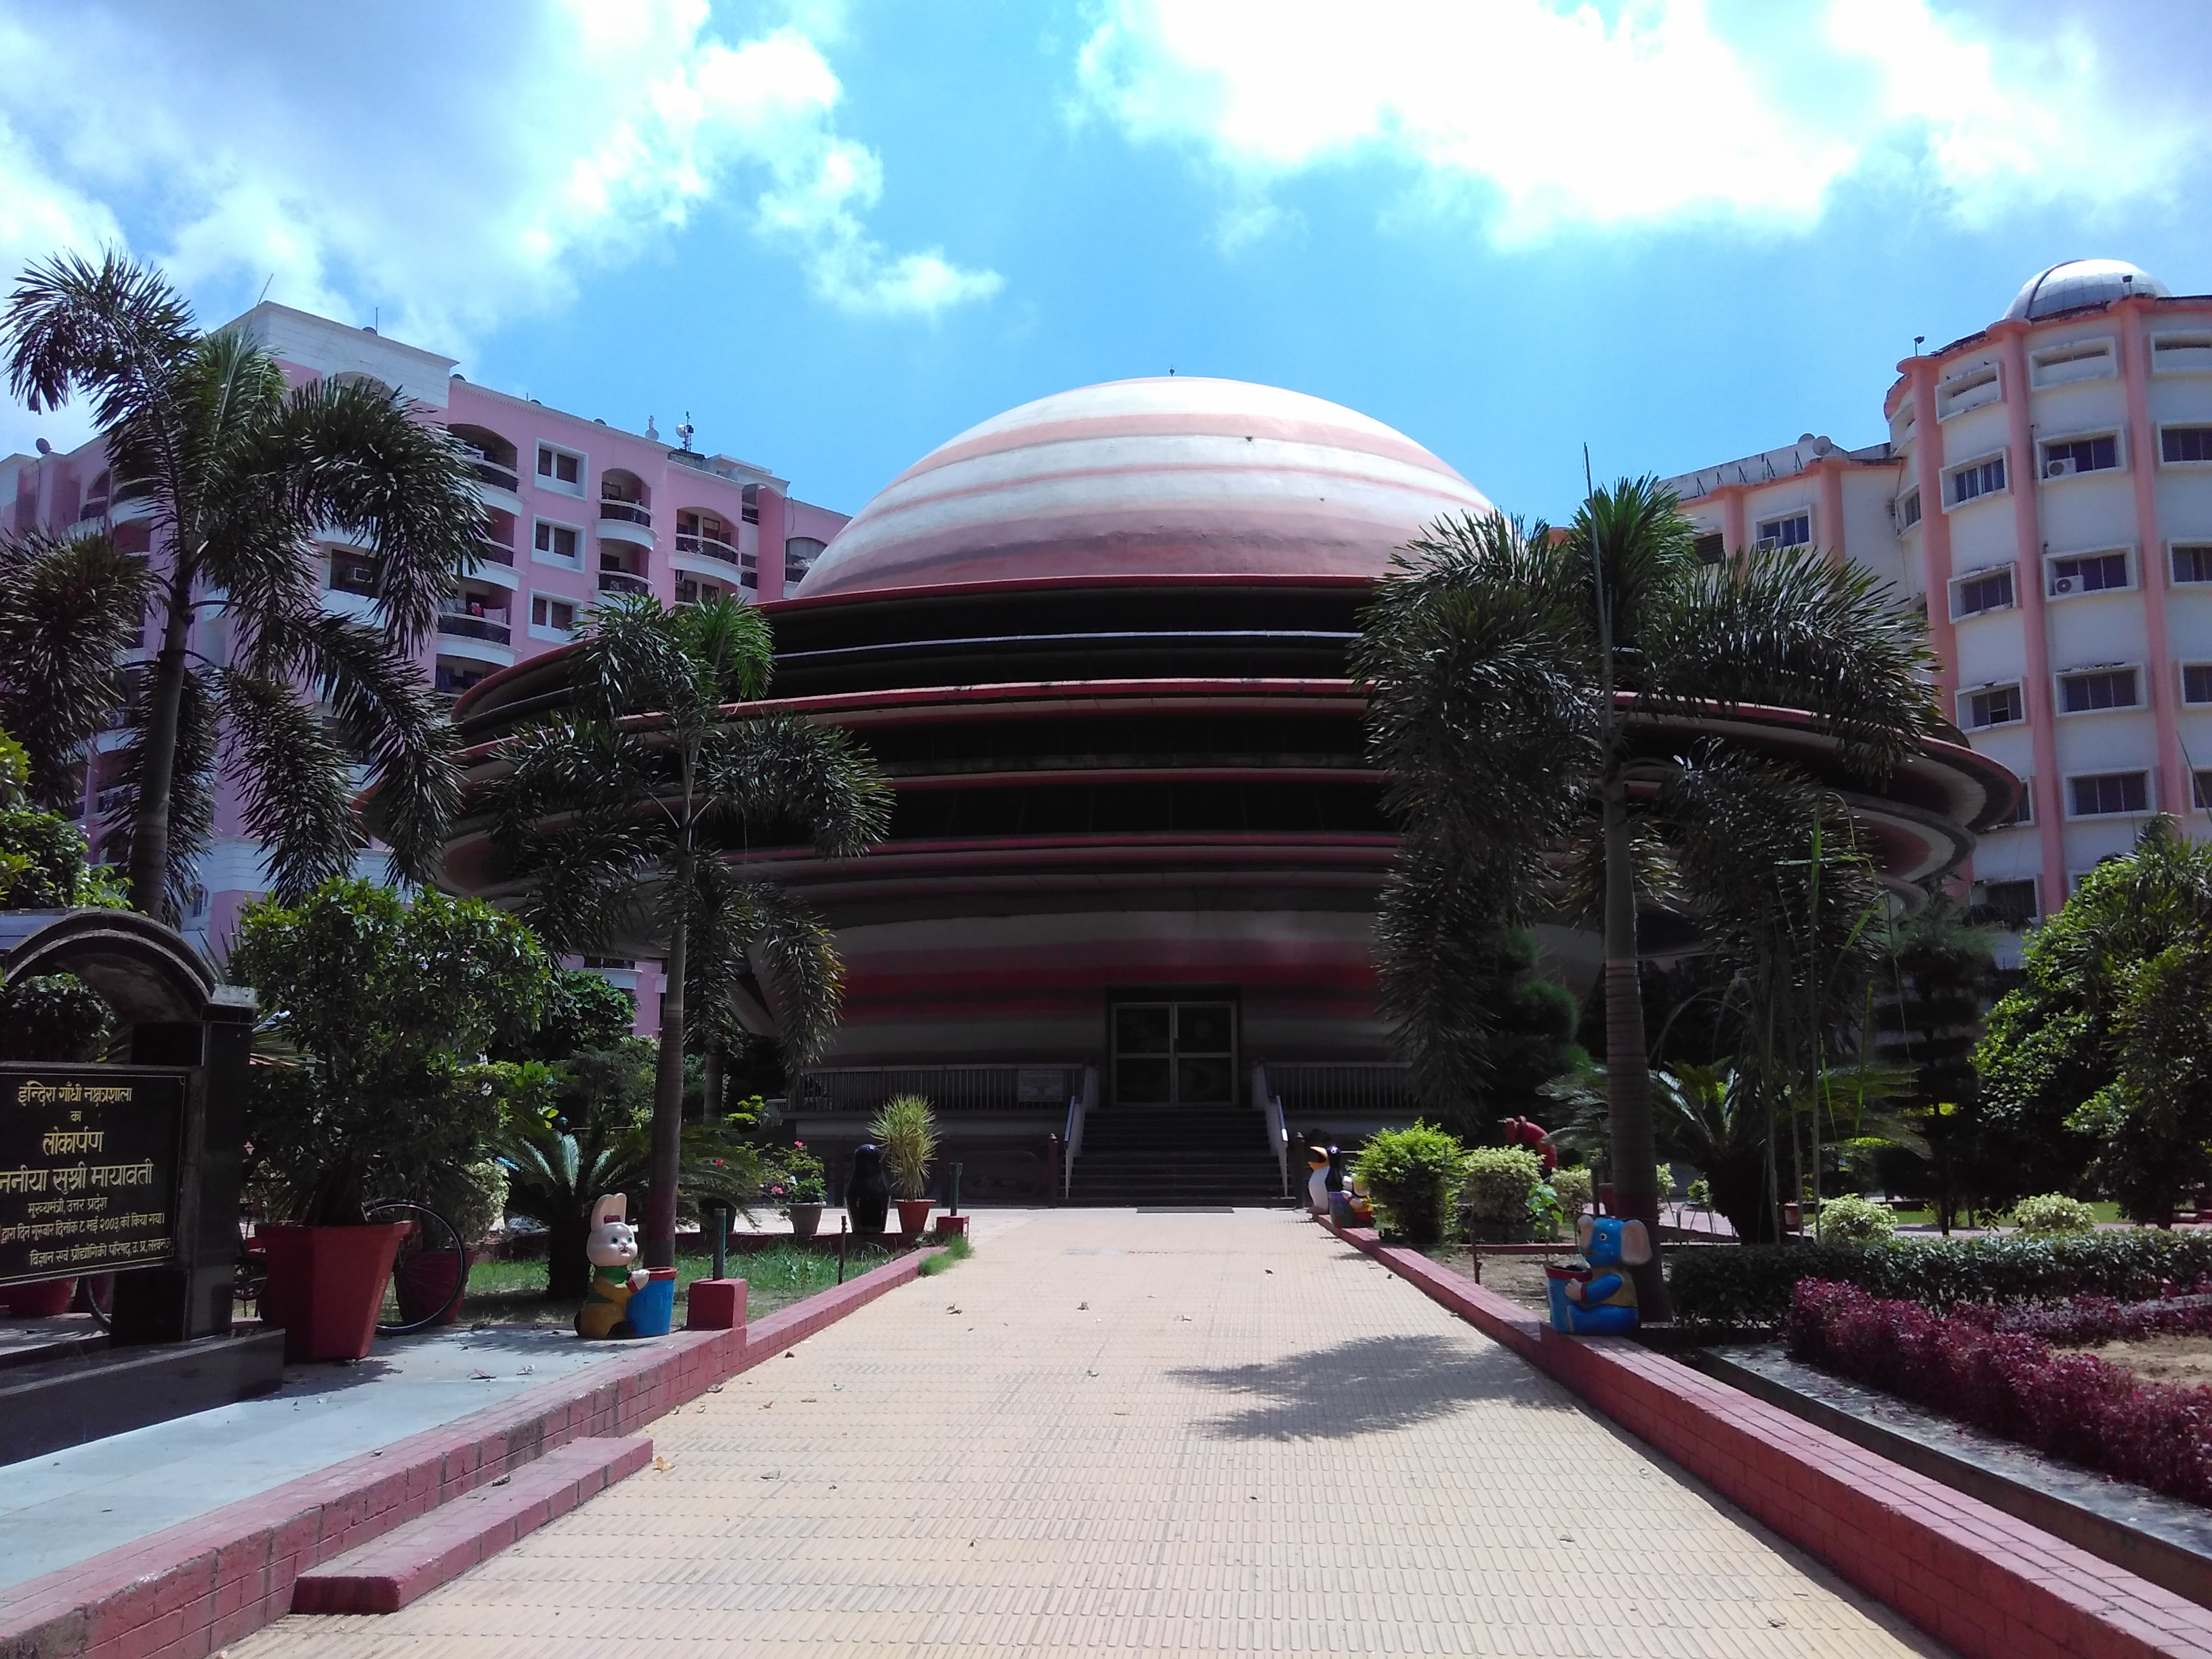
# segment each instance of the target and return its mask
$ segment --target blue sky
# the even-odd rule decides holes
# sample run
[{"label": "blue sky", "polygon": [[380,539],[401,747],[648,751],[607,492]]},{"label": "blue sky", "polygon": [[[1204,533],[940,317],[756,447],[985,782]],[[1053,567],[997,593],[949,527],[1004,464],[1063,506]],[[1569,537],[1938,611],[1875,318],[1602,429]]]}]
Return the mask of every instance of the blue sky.
[{"label": "blue sky", "polygon": [[[266,3],[0,4],[0,57],[43,68],[0,89],[0,262],[113,243],[167,266],[212,322],[262,292],[457,355],[471,378],[634,428],[692,413],[702,444],[775,466],[802,496],[851,512],[908,462],[975,420],[1069,385],[1168,370],[1267,380],[1346,403],[1407,430],[1511,510],[1562,514],[1578,495],[1583,441],[1603,473],[1680,471],[1820,432],[1854,444],[1879,436],[1879,398],[1916,333],[1938,343],[1988,322],[2040,264],[2084,253],[2134,258],[2181,291],[2212,291],[2212,231],[2200,209],[2212,146],[2212,6],[1978,0],[639,0],[325,8]],[[79,428],[0,414],[0,447]],[[131,119],[114,118],[117,66],[128,65]]]}]

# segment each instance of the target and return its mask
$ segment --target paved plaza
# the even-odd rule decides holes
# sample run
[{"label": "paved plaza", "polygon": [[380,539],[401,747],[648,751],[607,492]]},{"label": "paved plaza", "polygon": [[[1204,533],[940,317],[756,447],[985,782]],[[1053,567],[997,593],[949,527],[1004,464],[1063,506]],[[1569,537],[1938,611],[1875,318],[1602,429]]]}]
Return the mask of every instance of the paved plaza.
[{"label": "paved plaza", "polygon": [[228,1650],[234,1659],[538,1659],[684,1654],[860,1656],[1258,1653],[1750,1656],[1936,1654],[1941,1650],[1578,1407],[1563,1390],[1340,1242],[1284,1211],[1206,1214],[1057,1210],[988,1229],[975,1259],[902,1288],[651,1428],[662,1461],[398,1615],[289,1619]]}]

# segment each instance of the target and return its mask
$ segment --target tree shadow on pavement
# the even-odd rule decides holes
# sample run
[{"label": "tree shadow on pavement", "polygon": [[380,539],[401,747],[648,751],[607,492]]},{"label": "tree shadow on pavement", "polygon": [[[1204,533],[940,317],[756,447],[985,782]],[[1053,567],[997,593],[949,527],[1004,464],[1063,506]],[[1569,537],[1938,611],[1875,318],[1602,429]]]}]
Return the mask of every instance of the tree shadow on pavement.
[{"label": "tree shadow on pavement", "polygon": [[1574,1407],[1517,1357],[1501,1348],[1469,1349],[1437,1335],[1361,1339],[1261,1364],[1216,1368],[1182,1367],[1166,1373],[1176,1381],[1221,1393],[1251,1396],[1251,1403],[1201,1426],[1216,1438],[1284,1440],[1345,1437],[1396,1429],[1452,1413],[1479,1400],[1503,1400],[1540,1409],[1573,1410]]}]

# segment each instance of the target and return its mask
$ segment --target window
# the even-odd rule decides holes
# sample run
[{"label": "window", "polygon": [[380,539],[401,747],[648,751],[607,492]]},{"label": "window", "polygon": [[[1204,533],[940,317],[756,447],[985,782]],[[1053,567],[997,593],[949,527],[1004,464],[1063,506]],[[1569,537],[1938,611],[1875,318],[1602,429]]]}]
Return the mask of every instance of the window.
[{"label": "window", "polygon": [[2182,669],[2183,702],[2191,704],[2212,704],[2212,664],[2185,664]]},{"label": "window", "polygon": [[1979,730],[1994,726],[2020,722],[2025,718],[2021,693],[2018,684],[1990,687],[1964,693],[1960,696],[1961,723],[1968,731]]},{"label": "window", "polygon": [[541,595],[533,595],[531,618],[533,629],[547,630],[555,635],[566,635],[574,632],[577,605],[573,602]]},{"label": "window", "polygon": [[2002,394],[1999,368],[1994,364],[1984,364],[1964,371],[1937,386],[1936,400],[1939,419],[1943,419],[2000,399]]},{"label": "window", "polygon": [[1956,579],[1952,585],[1954,621],[2014,605],[2012,567],[2006,566],[1972,574]]},{"label": "window", "polygon": [[2081,775],[2069,779],[2071,811],[2075,817],[2147,812],[2148,809],[2148,773],[2140,771]]},{"label": "window", "polygon": [[2161,428],[2161,459],[2167,464],[2191,464],[2212,461],[2212,427],[2191,426]]},{"label": "window", "polygon": [[1978,883],[1978,905],[1992,922],[2011,932],[2022,932],[2036,921],[2039,914],[2034,878]]},{"label": "window", "polygon": [[539,562],[559,564],[577,568],[581,568],[581,539],[580,531],[574,527],[539,520],[535,523],[534,538],[535,556]]},{"label": "window", "polygon": [[2130,587],[2128,557],[2124,551],[2063,557],[2050,561],[2048,592],[2055,598]]},{"label": "window", "polygon": [[2047,479],[2060,478],[2092,471],[2114,469],[2119,465],[2118,441],[2114,434],[2050,441],[2043,446],[2042,476]]},{"label": "window", "polygon": [[2212,772],[2199,770],[2192,773],[2192,791],[2193,805],[2197,811],[2212,811]]},{"label": "window", "polygon": [[2058,678],[2060,713],[2073,714],[2138,707],[2138,676],[2134,668],[2114,668],[2063,674]]},{"label": "window", "polygon": [[2003,491],[2006,487],[2005,458],[2000,455],[1961,468],[1950,475],[1951,504],[1956,506],[1982,496]]},{"label": "window", "polygon": [[2212,335],[2169,333],[2154,336],[2152,342],[2153,373],[2199,372],[2212,368]]},{"label": "window", "polygon": [[1807,545],[1811,542],[1809,512],[1801,512],[1759,522],[1756,541],[1763,548],[1792,548]]},{"label": "window", "polygon": [[803,579],[827,544],[818,538],[808,537],[787,538],[785,547],[785,579],[787,585],[795,583]]},{"label": "window", "polygon": [[742,522],[758,525],[759,520],[758,485],[747,484],[741,487],[740,518]]},{"label": "window", "polygon": [[1897,502],[1898,522],[1900,529],[1909,529],[1919,523],[1922,517],[1921,493],[1917,487],[1905,493]]},{"label": "window", "polygon": [[1721,563],[1724,557],[1724,544],[1722,532],[1709,532],[1694,537],[1692,547],[1701,566],[1713,566]]},{"label": "window", "polygon": [[581,495],[583,461],[580,455],[542,444],[538,447],[536,471],[541,484]]},{"label": "window", "polygon": [[2212,582],[2212,544],[2174,545],[2171,550],[2172,580],[2177,584]]},{"label": "window", "polygon": [[2020,787],[2008,814],[1991,823],[1990,830],[2011,829],[2032,825],[2034,821],[2033,810],[2033,785],[2032,777],[2022,776]]},{"label": "window", "polygon": [[2114,359],[2112,342],[2108,338],[2070,342],[2037,351],[2032,358],[2032,380],[2039,387],[2080,380],[2110,377],[2113,372]]}]

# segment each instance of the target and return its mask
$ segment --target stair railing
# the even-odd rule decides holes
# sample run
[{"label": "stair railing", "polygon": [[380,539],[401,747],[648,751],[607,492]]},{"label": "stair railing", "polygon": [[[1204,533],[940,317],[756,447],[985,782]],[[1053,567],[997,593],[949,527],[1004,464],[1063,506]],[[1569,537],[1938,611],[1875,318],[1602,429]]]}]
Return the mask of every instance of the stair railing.
[{"label": "stair railing", "polygon": [[1271,1146],[1277,1161],[1282,1196],[1291,1196],[1289,1152],[1289,1138],[1280,1097],[1269,1091],[1266,1064],[1259,1063],[1253,1067],[1252,1085],[1255,1103],[1261,1111]]},{"label": "stair railing", "polygon": [[1084,1069],[1082,1091],[1070,1096],[1063,1141],[1065,1151],[1063,1161],[1063,1200],[1071,1195],[1075,1163],[1082,1149],[1087,1114],[1095,1104],[1098,1086],[1097,1068],[1087,1066]]}]

